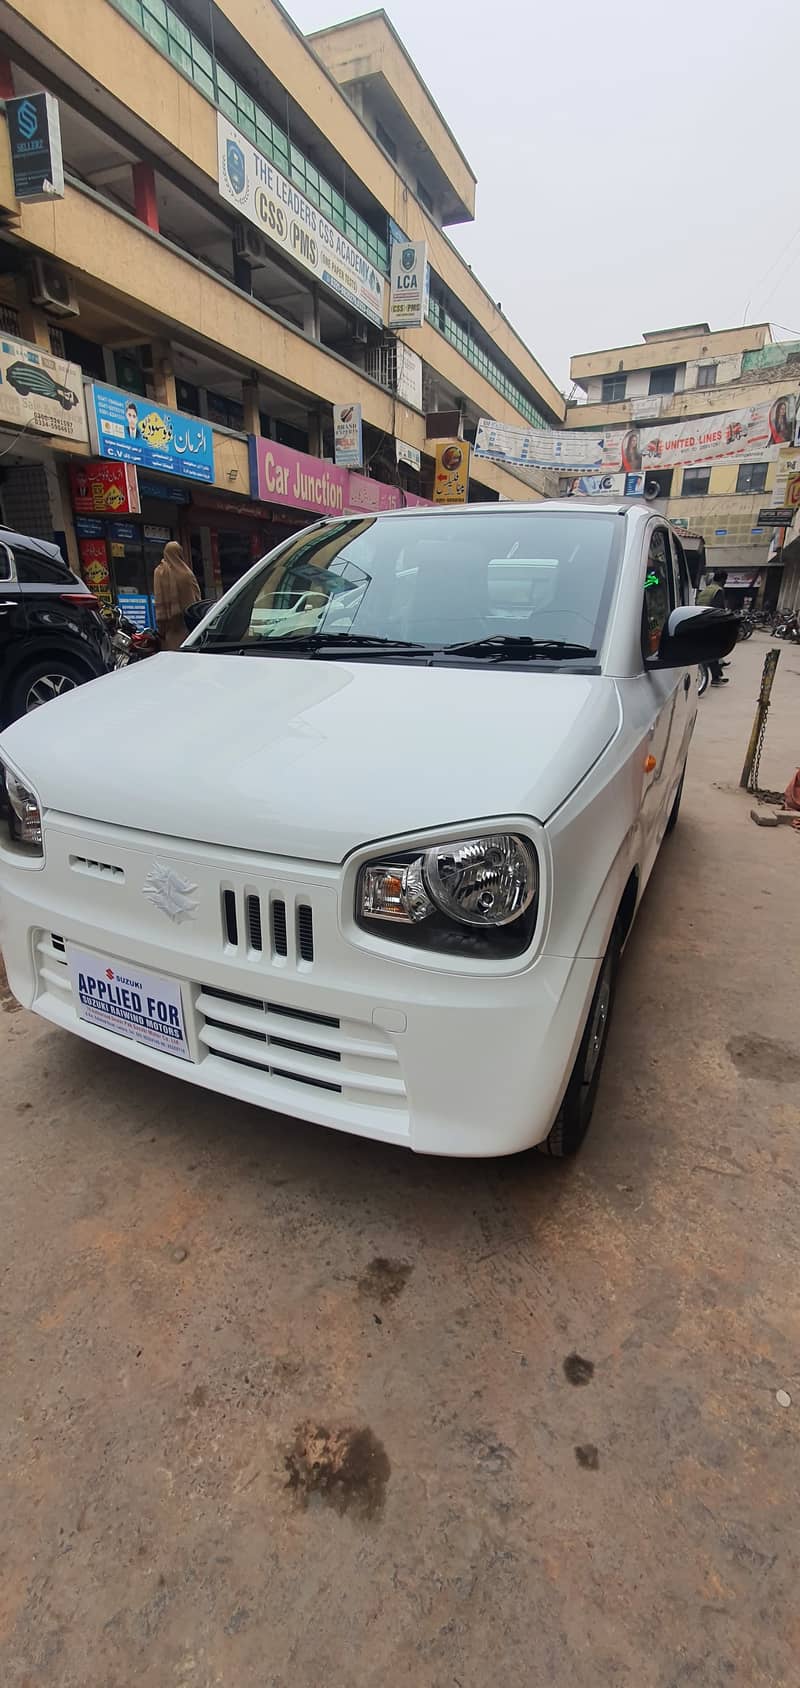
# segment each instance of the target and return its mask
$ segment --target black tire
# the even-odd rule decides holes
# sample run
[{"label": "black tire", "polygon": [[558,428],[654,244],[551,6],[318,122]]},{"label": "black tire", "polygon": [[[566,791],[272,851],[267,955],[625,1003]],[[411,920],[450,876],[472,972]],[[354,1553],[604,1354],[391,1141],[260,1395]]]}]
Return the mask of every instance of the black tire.
[{"label": "black tire", "polygon": [[619,930],[615,926],[599,975],[576,1059],[559,1112],[547,1138],[537,1146],[541,1153],[558,1159],[575,1155],[584,1140],[592,1118],[606,1047],[616,988],[621,945]]},{"label": "black tire", "polygon": [[697,691],[698,697],[702,697],[708,688],[710,681],[710,671],[706,663],[701,663],[698,665],[697,682]]},{"label": "black tire", "polygon": [[8,720],[16,720],[53,698],[73,689],[93,677],[88,671],[77,663],[57,656],[43,658],[22,668],[13,678],[8,693]]},{"label": "black tire", "polygon": [[667,835],[671,834],[674,830],[678,821],[685,777],[685,765],[683,770],[666,826],[665,833]]}]

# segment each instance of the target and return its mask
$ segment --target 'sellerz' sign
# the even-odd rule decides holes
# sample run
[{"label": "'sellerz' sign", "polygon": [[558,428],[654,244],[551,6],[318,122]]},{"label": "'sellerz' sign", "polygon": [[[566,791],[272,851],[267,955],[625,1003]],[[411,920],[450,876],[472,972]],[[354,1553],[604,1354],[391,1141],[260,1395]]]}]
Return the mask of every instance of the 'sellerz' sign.
[{"label": "'sellerz' sign", "polygon": [[21,201],[32,202],[64,197],[64,176],[58,103],[51,93],[43,91],[5,101],[5,107],[8,123],[15,196]]},{"label": "'sellerz' sign", "polygon": [[238,130],[218,112],[218,184],[220,194],[257,228],[268,242],[280,248],[356,310],[381,327],[385,317],[385,282],[371,261],[346,239],[296,187]]}]

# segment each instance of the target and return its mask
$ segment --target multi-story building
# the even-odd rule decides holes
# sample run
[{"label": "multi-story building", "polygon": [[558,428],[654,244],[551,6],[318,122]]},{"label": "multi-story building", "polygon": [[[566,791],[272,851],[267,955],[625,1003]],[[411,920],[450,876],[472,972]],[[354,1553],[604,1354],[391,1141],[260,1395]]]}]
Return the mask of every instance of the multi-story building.
[{"label": "multi-story building", "polygon": [[[648,490],[673,521],[704,538],[709,567],[727,568],[733,589],[759,594],[769,604],[776,602],[780,588],[782,531],[758,516],[782,492],[793,445],[800,371],[800,343],[774,343],[769,324],[712,332],[706,322],[685,327],[645,333],[641,343],[578,355],[571,358],[571,377],[581,396],[568,402],[567,427],[602,432],[652,431],[663,445],[655,468],[643,461]],[[737,461],[735,441],[728,457],[716,436],[723,431],[722,416],[755,405],[764,405],[764,451]],[[708,461],[685,466],[663,466],[671,428],[696,421],[697,454],[702,460],[704,436],[712,443]]]},{"label": "multi-story building", "polygon": [[[471,438],[480,415],[541,427],[564,425],[565,400],[449,240],[446,229],[475,215],[475,176],[385,14],[379,11],[307,39],[272,0],[0,0],[0,95],[7,100],[47,89],[57,99],[65,179],[62,195],[40,202],[16,199],[8,139],[0,133],[0,369],[31,362],[33,345],[50,361],[37,379],[73,390],[74,401],[52,421],[56,400],[28,413],[0,380],[0,518],[40,534],[62,533],[71,557],[108,590],[145,592],[165,537],[182,538],[209,592],[229,584],[268,544],[319,511],[378,508],[433,493],[435,438]],[[429,278],[421,325],[394,332],[387,324],[391,241],[426,242]],[[354,471],[334,466],[333,405],[361,406],[364,449]],[[528,498],[530,486],[495,463],[475,462],[470,497]]]}]

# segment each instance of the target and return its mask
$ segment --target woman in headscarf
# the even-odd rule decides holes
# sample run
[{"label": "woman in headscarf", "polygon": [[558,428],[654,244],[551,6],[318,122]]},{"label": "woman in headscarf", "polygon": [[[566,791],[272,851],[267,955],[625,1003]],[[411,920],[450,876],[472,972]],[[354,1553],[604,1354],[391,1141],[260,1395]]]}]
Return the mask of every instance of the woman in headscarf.
[{"label": "woman in headscarf", "polygon": [[181,547],[176,541],[170,541],[165,546],[162,558],[154,572],[154,588],[156,624],[164,649],[177,650],[187,636],[185,613],[190,606],[199,601],[201,595],[194,573],[185,561]]}]

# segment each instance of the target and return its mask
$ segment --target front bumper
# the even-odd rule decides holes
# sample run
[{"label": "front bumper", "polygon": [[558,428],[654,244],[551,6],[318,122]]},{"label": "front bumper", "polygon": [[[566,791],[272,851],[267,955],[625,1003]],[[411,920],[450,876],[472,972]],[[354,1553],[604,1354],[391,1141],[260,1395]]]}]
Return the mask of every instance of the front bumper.
[{"label": "front bumper", "polygon": [[[286,862],[96,825],[50,815],[46,824],[46,864],[39,870],[19,867],[0,853],[0,938],[11,988],[21,1003],[62,1027],[159,1071],[277,1112],[427,1153],[455,1156],[505,1156],[546,1137],[563,1095],[588,1010],[599,962],[540,955],[528,968],[507,975],[437,970],[435,960],[375,952],[342,931],[339,918],[339,869]],[[181,982],[191,1062],[182,1061],[78,1020],[64,954],[67,943]],[[192,887],[193,913],[176,923],[141,893],[155,862]]]}]

